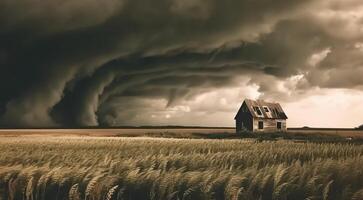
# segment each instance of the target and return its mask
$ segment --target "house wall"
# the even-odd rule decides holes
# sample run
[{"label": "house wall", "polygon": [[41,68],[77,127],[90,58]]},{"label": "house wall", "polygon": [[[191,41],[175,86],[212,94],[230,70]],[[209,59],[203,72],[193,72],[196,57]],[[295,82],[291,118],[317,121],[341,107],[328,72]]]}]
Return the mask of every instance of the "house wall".
[{"label": "house wall", "polygon": [[[253,132],[274,132],[279,131],[286,132],[287,130],[286,120],[282,119],[265,119],[253,118]],[[258,129],[258,123],[259,121],[263,121],[263,129]],[[277,122],[281,122],[281,130],[277,129]]]},{"label": "house wall", "polygon": [[236,133],[241,133],[241,132],[246,130],[249,131],[253,131],[253,118],[245,102],[244,102],[239,111],[237,115],[235,121],[236,119]]},{"label": "house wall", "polygon": [[253,131],[253,120],[252,116],[247,113],[240,115],[240,118],[236,119],[236,132],[238,133],[245,130],[249,131]]}]

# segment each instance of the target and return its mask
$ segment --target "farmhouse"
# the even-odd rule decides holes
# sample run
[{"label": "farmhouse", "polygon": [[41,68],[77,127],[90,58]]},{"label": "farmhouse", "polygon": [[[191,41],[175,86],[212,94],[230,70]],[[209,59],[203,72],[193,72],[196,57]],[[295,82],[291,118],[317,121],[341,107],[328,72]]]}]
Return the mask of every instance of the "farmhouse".
[{"label": "farmhouse", "polygon": [[270,132],[281,131],[283,132],[287,130],[286,121],[287,117],[279,103],[273,103],[260,100],[254,101],[256,100],[245,99],[237,113],[235,117],[236,125],[236,132],[240,133],[244,131],[259,132]]}]

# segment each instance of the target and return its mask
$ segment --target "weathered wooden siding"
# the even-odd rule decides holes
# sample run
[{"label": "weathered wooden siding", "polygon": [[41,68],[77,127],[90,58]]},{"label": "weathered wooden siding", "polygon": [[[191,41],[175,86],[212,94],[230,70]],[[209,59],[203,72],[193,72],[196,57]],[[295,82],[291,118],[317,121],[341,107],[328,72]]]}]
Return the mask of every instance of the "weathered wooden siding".
[{"label": "weathered wooden siding", "polygon": [[[283,131],[283,132],[287,131],[286,120],[280,119],[262,119],[254,118],[253,121],[253,131],[256,132],[270,132]],[[258,123],[259,121],[263,121],[263,129],[259,129],[258,127]],[[281,129],[277,129],[277,122],[281,122]]]},{"label": "weathered wooden siding", "polygon": [[235,119],[236,121],[236,133],[241,133],[239,132],[247,130],[249,131],[253,131],[253,120],[252,116],[249,111],[246,104],[244,102],[240,109]]},{"label": "weathered wooden siding", "polygon": [[241,117],[242,118],[236,119],[236,132],[238,133],[242,131],[248,130],[249,131],[253,131],[253,121],[252,116],[247,113],[243,116],[242,114]]}]

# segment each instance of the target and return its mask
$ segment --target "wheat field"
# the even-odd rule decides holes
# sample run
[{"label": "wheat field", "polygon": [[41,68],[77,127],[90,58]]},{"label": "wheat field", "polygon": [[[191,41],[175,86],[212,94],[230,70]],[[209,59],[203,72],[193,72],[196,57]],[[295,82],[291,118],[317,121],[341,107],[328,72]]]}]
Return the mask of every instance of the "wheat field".
[{"label": "wheat field", "polygon": [[38,200],[42,199],[61,200],[66,199],[73,200],[150,199],[188,199],[192,200],[211,199],[219,200],[226,199],[311,199],[363,199],[363,145],[339,144],[294,143],[290,141],[283,141],[257,142],[252,139],[215,140],[201,139],[122,138],[118,137],[47,137],[23,136],[19,137],[0,137],[0,200]]}]

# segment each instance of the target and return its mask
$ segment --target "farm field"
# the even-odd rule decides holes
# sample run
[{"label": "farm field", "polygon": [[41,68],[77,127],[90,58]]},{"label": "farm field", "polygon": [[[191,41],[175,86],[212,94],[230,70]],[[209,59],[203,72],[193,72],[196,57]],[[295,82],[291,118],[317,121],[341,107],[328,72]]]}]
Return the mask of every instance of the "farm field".
[{"label": "farm field", "polygon": [[306,129],[308,130],[302,129],[289,129],[288,132],[291,133],[295,133],[309,135],[319,134],[326,135],[337,136],[344,137],[363,138],[363,130],[349,129]]},{"label": "farm field", "polygon": [[[0,136],[45,136],[43,135],[52,136],[83,136],[106,137],[141,137],[145,136],[150,137],[158,137],[181,138],[209,138],[210,135],[216,134],[222,138],[227,138],[236,136],[234,128],[116,128],[114,129],[111,128],[107,129],[0,129]],[[359,138],[363,139],[363,130],[359,130],[349,129],[345,130],[337,129],[289,129],[287,134],[316,135],[321,135],[345,137]]]},{"label": "farm field", "polygon": [[50,136],[18,135],[12,137],[0,136],[0,200],[9,199],[13,200],[22,199],[30,200],[45,199],[68,199],[72,200],[85,199],[93,200],[140,199],[214,199],[218,200],[227,199],[354,199],[363,199],[363,145],[344,143],[296,143],[286,140],[258,142],[253,139],[233,139],[225,140],[154,138],[140,137],[98,137],[62,136],[54,137]]},{"label": "farm field", "polygon": [[84,136],[107,137],[116,137],[120,136],[125,137],[155,136],[157,137],[166,135],[170,137],[190,137],[194,134],[212,134],[217,133],[234,134],[236,129],[230,128],[117,128],[113,129],[109,129],[0,129],[0,136],[45,136],[43,135],[52,136]]}]

